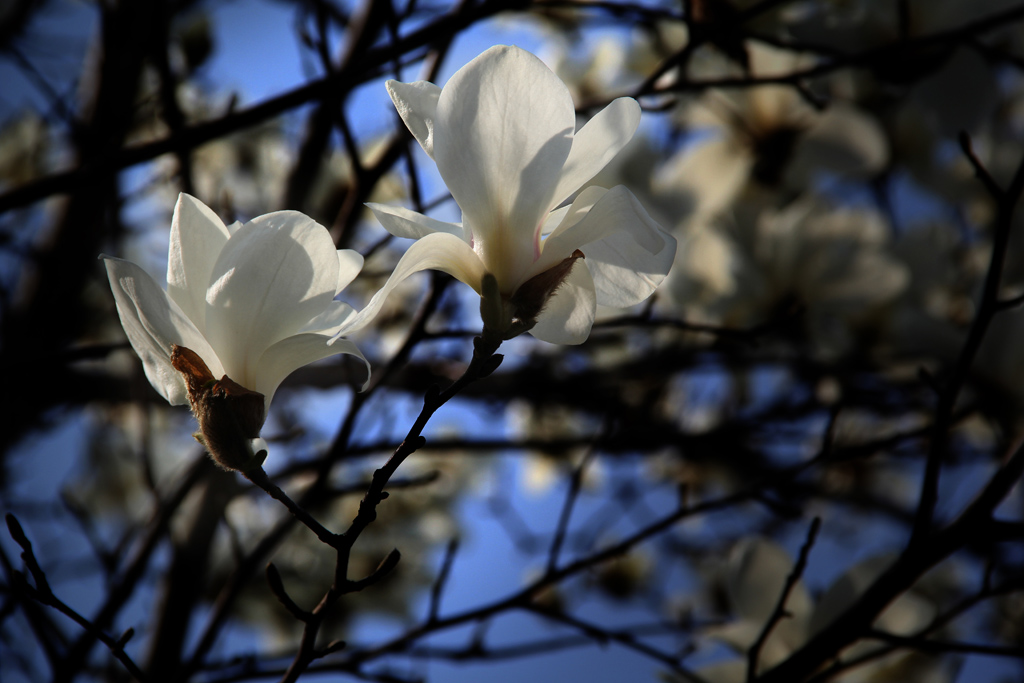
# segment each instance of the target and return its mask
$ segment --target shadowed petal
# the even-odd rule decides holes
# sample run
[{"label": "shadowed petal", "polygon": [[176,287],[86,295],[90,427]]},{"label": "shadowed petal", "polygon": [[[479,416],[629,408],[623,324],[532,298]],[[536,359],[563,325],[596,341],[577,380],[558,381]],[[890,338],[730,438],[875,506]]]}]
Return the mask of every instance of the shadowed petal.
[{"label": "shadowed petal", "polygon": [[639,124],[641,116],[640,106],[634,99],[623,97],[613,101],[587,122],[573,137],[572,147],[553,195],[554,202],[561,202],[595,176],[621,151],[632,138]]},{"label": "shadowed petal", "polygon": [[206,293],[217,258],[229,238],[229,230],[212,210],[192,196],[182,193],[176,202],[171,226],[167,278],[167,293],[200,330],[205,330]]},{"label": "shadowed petal", "polygon": [[351,319],[356,313],[355,309],[346,303],[335,300],[319,315],[314,318],[298,331],[302,333],[311,332],[326,334],[330,336],[337,335],[346,329]]},{"label": "shadowed petal", "polygon": [[224,373],[221,362],[201,333],[180,308],[142,268],[128,261],[109,257],[103,257],[120,320],[132,346],[142,361],[146,375],[153,387],[173,406],[187,403],[186,387],[181,375],[170,364],[171,344],[177,344],[193,350],[205,361],[214,375],[218,377]]},{"label": "shadowed petal", "polygon": [[263,394],[266,399],[265,403],[269,407],[272,397],[283,380],[295,370],[312,362],[337,354],[348,354],[358,357],[367,367],[367,380],[363,383],[364,388],[369,378],[369,364],[355,345],[347,339],[339,339],[330,344],[331,336],[326,334],[302,333],[281,340],[266,349],[259,361],[260,371],[253,390]]},{"label": "shadowed petal", "polygon": [[661,254],[669,238],[649,216],[632,193],[622,185],[609,190],[595,187],[586,188],[572,204],[563,221],[544,242],[542,255],[528,273],[528,278],[548,269],[579,248],[589,257],[589,253],[585,247],[620,233],[628,234],[639,248],[653,255]]},{"label": "shadowed petal", "polygon": [[674,261],[677,244],[673,237],[663,232],[629,191],[621,186],[608,192],[581,223],[581,228],[599,234],[607,230],[591,225],[585,225],[589,221],[604,221],[621,228],[602,239],[585,244],[586,264],[594,280],[598,304],[621,308],[632,306],[646,300],[666,277]]},{"label": "shadowed petal", "polygon": [[551,343],[573,345],[583,343],[589,337],[596,311],[596,295],[592,278],[582,261],[577,261],[569,275],[548,301],[537,318],[537,322],[530,332],[536,338]]}]

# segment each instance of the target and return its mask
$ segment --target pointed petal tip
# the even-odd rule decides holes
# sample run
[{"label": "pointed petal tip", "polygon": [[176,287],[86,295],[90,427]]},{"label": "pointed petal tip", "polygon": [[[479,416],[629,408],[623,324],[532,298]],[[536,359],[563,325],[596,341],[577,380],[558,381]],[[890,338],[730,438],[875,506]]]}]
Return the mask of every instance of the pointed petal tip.
[{"label": "pointed petal tip", "polygon": [[340,348],[334,353],[351,355],[364,363],[366,370],[366,378],[357,391],[361,392],[365,391],[369,385],[372,377],[372,368],[369,362],[363,355],[355,343],[343,337],[343,333],[339,333],[326,342],[327,346],[332,347],[338,344],[344,348]]}]

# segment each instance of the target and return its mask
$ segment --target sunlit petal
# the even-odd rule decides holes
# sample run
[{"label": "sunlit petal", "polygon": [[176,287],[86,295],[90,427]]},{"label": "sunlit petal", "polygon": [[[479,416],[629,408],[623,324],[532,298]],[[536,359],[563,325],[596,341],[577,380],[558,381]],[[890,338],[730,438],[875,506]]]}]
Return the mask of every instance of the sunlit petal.
[{"label": "sunlit petal", "polygon": [[449,233],[461,237],[464,233],[462,226],[434,219],[406,208],[381,204],[369,203],[365,205],[370,209],[381,224],[388,232],[397,237],[416,239],[435,232]]},{"label": "sunlit petal", "polygon": [[389,79],[386,83],[387,90],[402,120],[427,154],[433,158],[434,136],[434,120],[441,88],[432,83],[424,81],[405,83]]},{"label": "sunlit petal", "polygon": [[214,268],[213,281],[207,293],[207,339],[220,353],[227,372],[234,380],[245,386],[254,379],[259,358],[269,346],[302,328],[332,303],[339,280],[339,257],[327,230],[299,212],[284,211],[261,216],[240,227],[225,246]]},{"label": "sunlit petal", "polygon": [[173,215],[170,236],[167,276],[167,293],[200,330],[204,329],[206,308],[205,297],[216,260],[229,238],[229,230],[214,212],[204,204],[192,196],[182,193],[178,198]]},{"label": "sunlit petal", "polygon": [[676,239],[662,231],[631,193],[624,188],[615,188],[605,195],[594,210],[581,223],[581,228],[599,233],[608,231],[587,223],[606,221],[621,227],[602,239],[587,243],[584,248],[587,266],[594,280],[598,304],[621,308],[635,305],[648,298],[666,277],[674,261],[676,250]]},{"label": "sunlit petal", "polygon": [[364,264],[364,258],[359,252],[349,249],[337,250],[338,264],[339,265],[337,282],[335,292],[336,295],[348,286],[359,274]]},{"label": "sunlit petal", "polygon": [[399,261],[384,287],[375,294],[367,305],[345,325],[345,329],[351,331],[359,329],[376,316],[387,297],[397,286],[412,274],[427,269],[432,269],[445,272],[471,287],[480,294],[485,269],[478,256],[461,238],[445,233],[432,233],[413,243]]},{"label": "sunlit petal", "polygon": [[465,228],[472,231],[476,248],[500,282],[505,282],[504,271],[514,272],[533,259],[534,235],[544,216],[553,206],[553,195],[572,143],[575,120],[574,107],[567,87],[536,57],[518,48],[498,45],[484,52],[456,73],[442,91],[438,103],[434,135],[434,155],[439,171],[463,212]]}]

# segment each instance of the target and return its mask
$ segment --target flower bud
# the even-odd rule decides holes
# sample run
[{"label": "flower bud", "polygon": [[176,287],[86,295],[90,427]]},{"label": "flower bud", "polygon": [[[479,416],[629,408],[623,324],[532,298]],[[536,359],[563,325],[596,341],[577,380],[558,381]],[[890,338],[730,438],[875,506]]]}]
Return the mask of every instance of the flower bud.
[{"label": "flower bud", "polygon": [[195,435],[196,439],[205,446],[212,458],[225,469],[243,471],[261,465],[267,454],[265,442],[259,436],[265,417],[265,403],[263,394],[247,389],[225,375],[217,381],[201,357],[189,348],[172,344],[171,365],[184,377],[191,409],[199,424],[199,431]]},{"label": "flower bud", "polygon": [[577,260],[585,258],[582,251],[576,249],[571,256],[567,257],[551,268],[535,276],[520,286],[511,298],[515,318],[523,324],[528,324],[527,329],[534,327],[537,318],[552,295],[565,281]]},{"label": "flower bud", "polygon": [[578,248],[571,256],[564,259],[546,271],[535,276],[520,286],[510,298],[506,298],[500,292],[497,280],[491,273],[485,273],[482,281],[481,310],[485,333],[492,333],[502,340],[510,339],[532,329],[536,323],[538,317],[549,299],[569,275],[575,262],[585,256]]}]

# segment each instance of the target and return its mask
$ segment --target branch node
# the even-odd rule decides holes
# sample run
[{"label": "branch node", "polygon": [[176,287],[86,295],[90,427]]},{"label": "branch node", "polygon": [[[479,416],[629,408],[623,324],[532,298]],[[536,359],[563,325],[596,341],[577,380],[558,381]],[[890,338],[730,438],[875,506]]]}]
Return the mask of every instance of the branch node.
[{"label": "branch node", "polygon": [[501,354],[495,354],[483,361],[477,373],[478,378],[485,378],[492,374],[502,363],[504,356]]},{"label": "branch node", "polygon": [[135,633],[134,628],[128,627],[116,641],[116,647],[123,649],[126,644],[134,637]]},{"label": "branch node", "polygon": [[266,570],[266,577],[272,592],[286,609],[298,620],[304,622],[308,622],[311,616],[310,613],[302,609],[290,597],[287,593],[283,584],[283,581],[277,568],[273,563],[268,563]]}]

